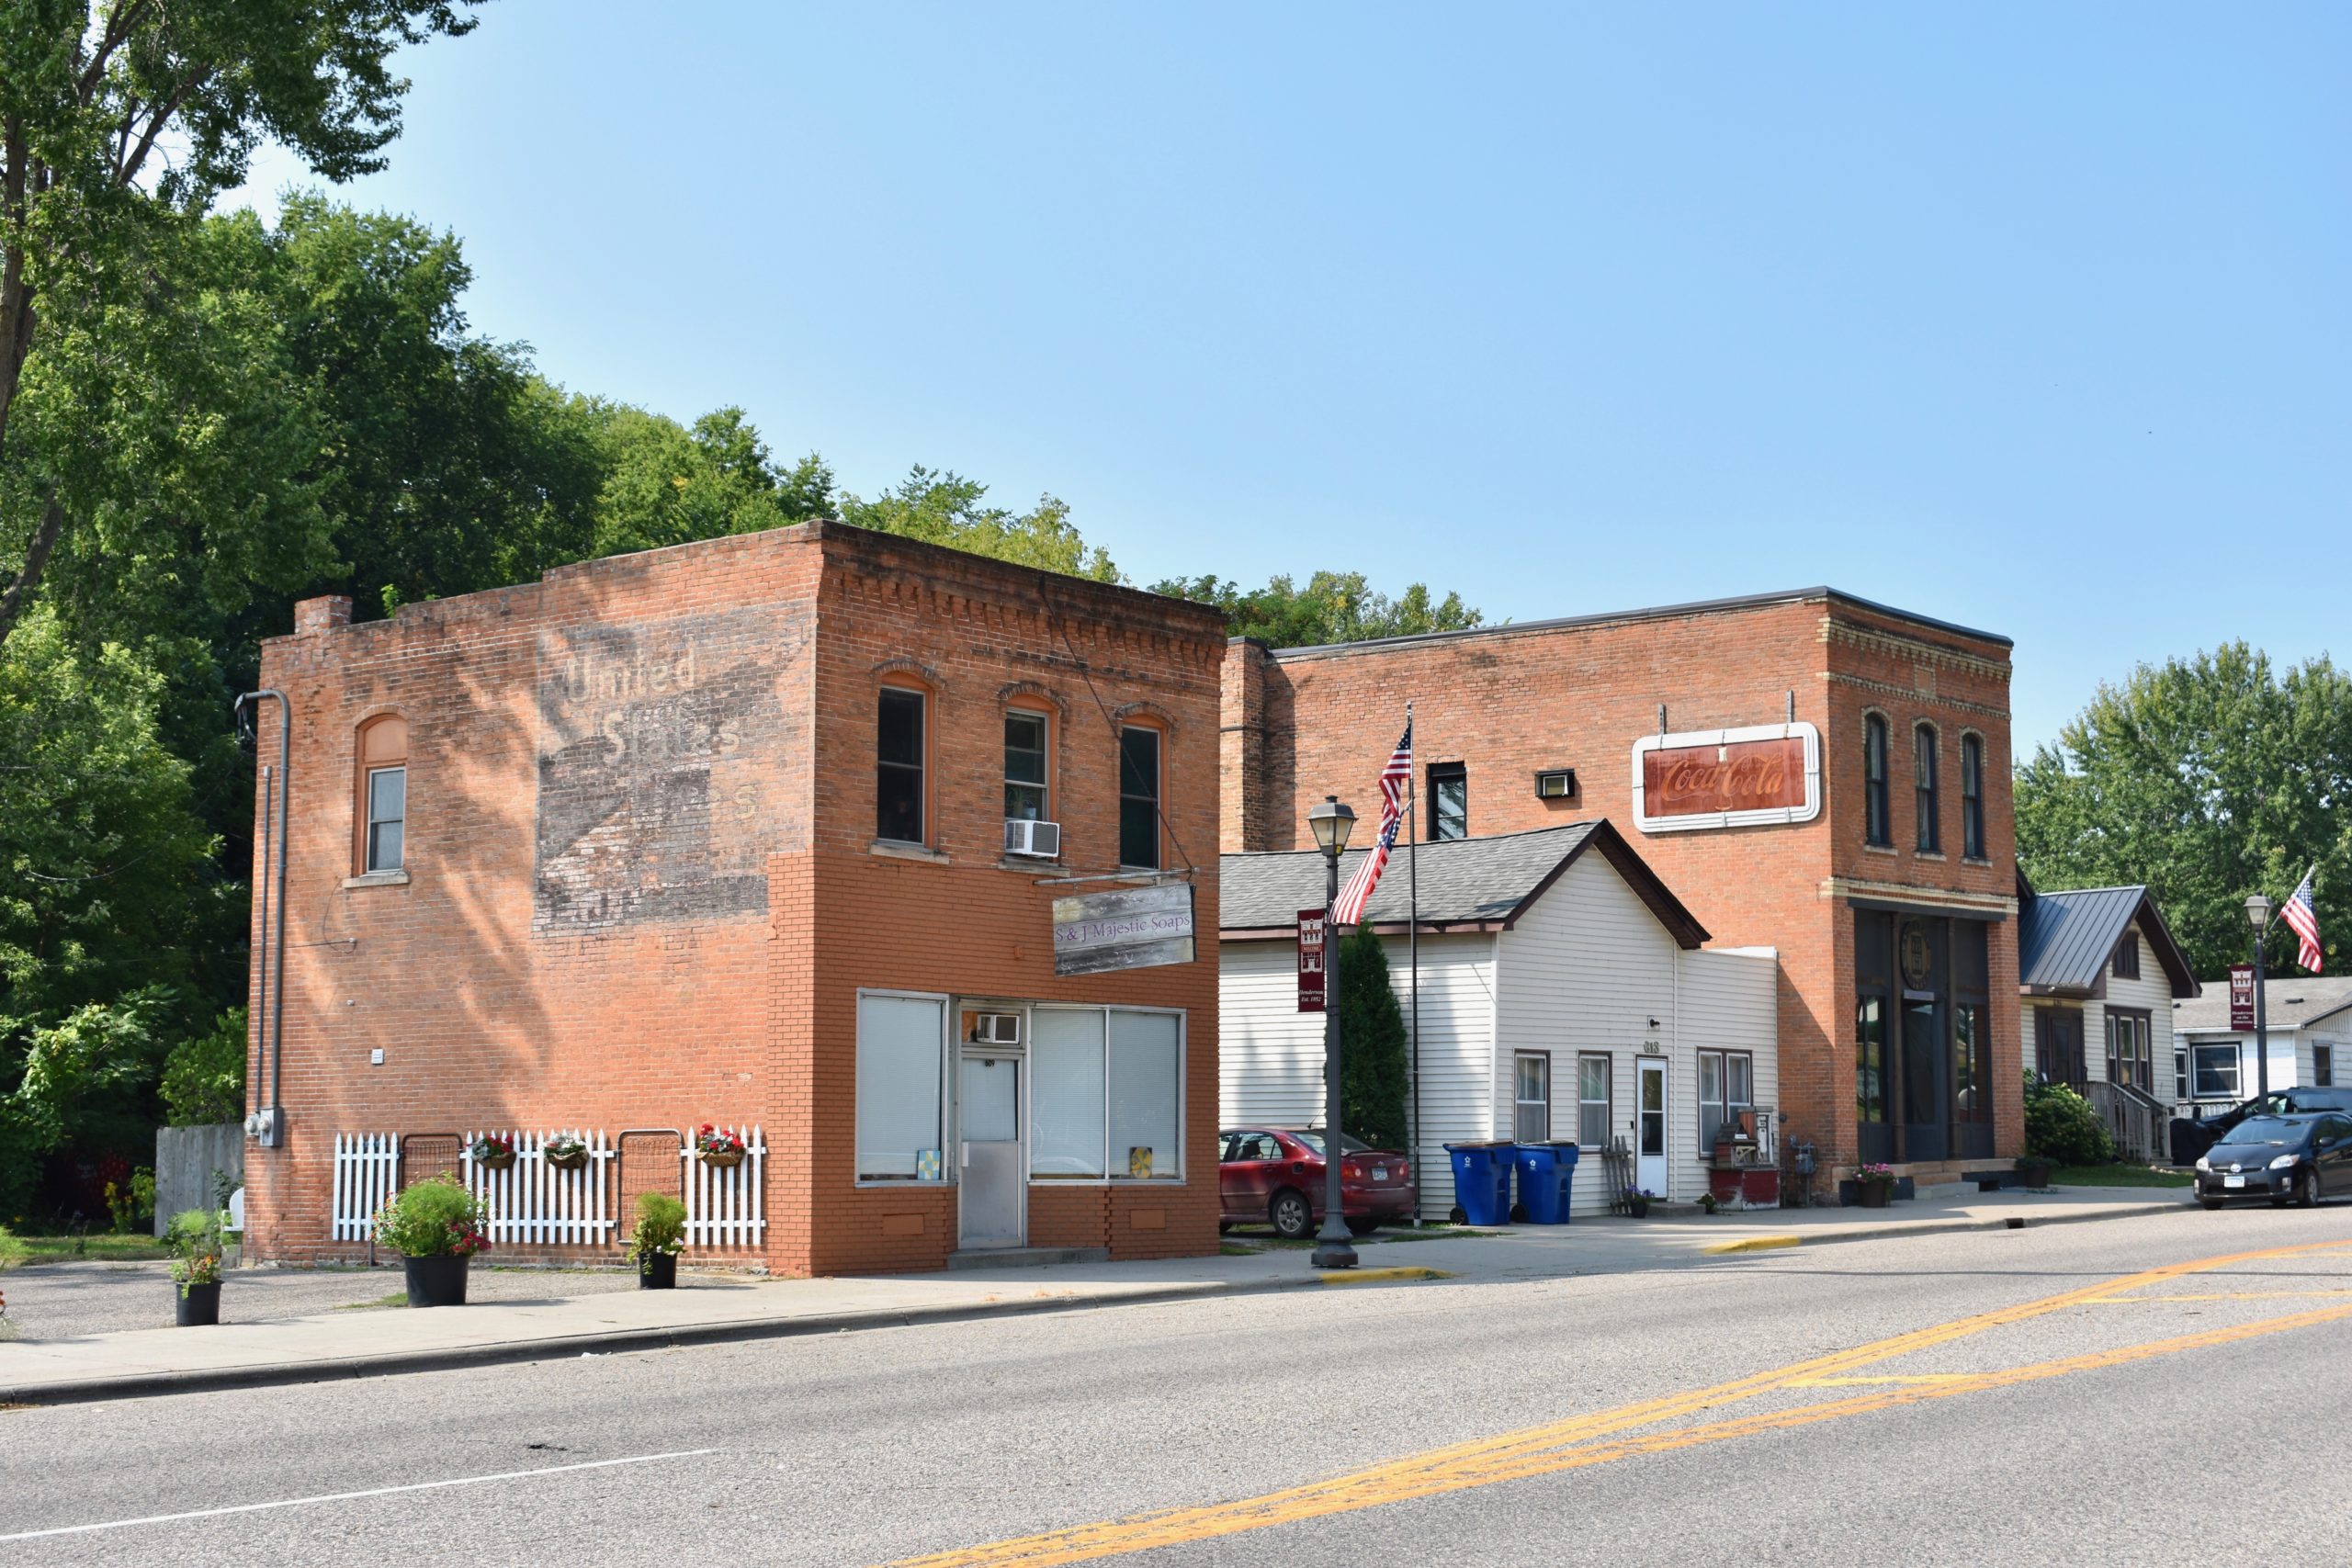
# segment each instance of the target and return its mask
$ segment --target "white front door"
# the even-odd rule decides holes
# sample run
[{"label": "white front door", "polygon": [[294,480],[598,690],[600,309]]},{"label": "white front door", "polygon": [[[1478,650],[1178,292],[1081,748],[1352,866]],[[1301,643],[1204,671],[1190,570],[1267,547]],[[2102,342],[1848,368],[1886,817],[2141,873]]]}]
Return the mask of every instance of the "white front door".
[{"label": "white front door", "polygon": [[1022,1109],[1024,1099],[1021,1079],[1024,1057],[1006,1048],[966,1044],[960,1053],[957,1105],[959,1141],[958,1171],[960,1246],[967,1248],[1019,1247],[1025,1243],[1025,1162]]},{"label": "white front door", "polygon": [[1661,1057],[1637,1058],[1635,1186],[1659,1199],[1668,1198],[1667,1118],[1667,1060]]}]

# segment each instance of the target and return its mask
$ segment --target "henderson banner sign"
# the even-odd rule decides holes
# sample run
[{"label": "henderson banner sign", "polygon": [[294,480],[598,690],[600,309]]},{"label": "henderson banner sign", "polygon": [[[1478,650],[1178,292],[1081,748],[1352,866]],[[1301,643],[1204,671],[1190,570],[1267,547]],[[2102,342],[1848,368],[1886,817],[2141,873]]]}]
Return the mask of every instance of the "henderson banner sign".
[{"label": "henderson banner sign", "polygon": [[2252,1031],[2256,1026],[2256,993],[2255,966],[2248,962],[2230,965],[2230,1028],[2233,1031]]},{"label": "henderson banner sign", "polygon": [[1297,912],[1297,1010],[1300,1013],[1326,1011],[1326,953],[1327,909],[1319,908]]}]

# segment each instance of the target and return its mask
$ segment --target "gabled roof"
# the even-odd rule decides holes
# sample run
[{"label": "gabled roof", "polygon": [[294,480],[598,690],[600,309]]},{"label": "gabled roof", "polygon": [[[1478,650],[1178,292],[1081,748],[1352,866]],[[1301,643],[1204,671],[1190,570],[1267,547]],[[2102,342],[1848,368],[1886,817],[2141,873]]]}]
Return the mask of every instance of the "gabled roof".
[{"label": "gabled roof", "polygon": [[[1418,850],[1418,915],[1421,931],[1509,930],[1575,860],[1595,850],[1613,867],[1682,947],[1695,950],[1710,935],[1608,821],[1600,819],[1521,832],[1421,844]],[[1295,930],[1299,910],[1321,906],[1326,893],[1326,861],[1319,851],[1227,853],[1220,858],[1220,935],[1227,941],[1287,936]],[[1404,849],[1395,852],[1364,915],[1375,931],[1401,933],[1408,928],[1411,884]],[[1339,876],[1343,886],[1369,851],[1351,851],[1343,855]]]},{"label": "gabled roof", "polygon": [[2176,942],[2144,886],[2046,892],[2033,891],[2019,874],[2019,981],[2021,988],[2033,994],[2089,996],[2098,989],[2109,959],[2126,929],[2136,923],[2178,998],[2195,998],[2200,989],[2187,959]]},{"label": "gabled roof", "polygon": [[[2342,976],[2269,977],[2264,985],[2265,1022],[2271,1031],[2303,1029],[2352,1008],[2352,977]],[[2229,1023],[2228,985],[2226,979],[2213,982],[2201,997],[2175,1004],[2174,1019],[2175,1031],[2232,1032]]]}]

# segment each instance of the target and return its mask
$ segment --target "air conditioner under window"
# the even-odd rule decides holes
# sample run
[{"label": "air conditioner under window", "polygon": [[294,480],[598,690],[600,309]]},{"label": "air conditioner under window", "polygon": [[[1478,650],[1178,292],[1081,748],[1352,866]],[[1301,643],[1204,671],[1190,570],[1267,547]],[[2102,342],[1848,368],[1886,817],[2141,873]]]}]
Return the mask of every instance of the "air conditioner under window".
[{"label": "air conditioner under window", "polygon": [[1007,853],[1052,860],[1059,857],[1059,826],[1056,822],[1024,818],[1006,820],[1004,847]]},{"label": "air conditioner under window", "polygon": [[1021,1043],[1021,1015],[1014,1013],[979,1013],[971,1015],[973,1022],[970,1043],[1012,1046]]}]

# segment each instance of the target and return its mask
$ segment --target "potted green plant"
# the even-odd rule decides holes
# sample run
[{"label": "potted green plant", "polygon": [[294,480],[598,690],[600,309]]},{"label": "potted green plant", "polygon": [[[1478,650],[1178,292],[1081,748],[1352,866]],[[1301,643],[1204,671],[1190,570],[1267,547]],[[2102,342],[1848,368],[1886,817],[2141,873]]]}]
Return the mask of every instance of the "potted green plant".
[{"label": "potted green plant", "polygon": [[1883,1208],[1889,1205],[1895,1177],[1892,1166],[1882,1163],[1871,1163],[1859,1166],[1854,1174],[1860,1207]]},{"label": "potted green plant", "polygon": [[487,1206],[455,1179],[446,1174],[418,1181],[401,1192],[375,1216],[376,1238],[403,1258],[408,1304],[413,1307],[461,1305],[465,1303],[470,1257],[490,1246],[486,1232]]},{"label": "potted green plant", "polygon": [[217,1325],[225,1252],[223,1216],[219,1211],[191,1208],[175,1214],[167,1228],[165,1241],[175,1258],[169,1271],[177,1287],[175,1323],[179,1326]]},{"label": "potted green plant", "polygon": [[589,1157],[589,1147],[585,1142],[569,1134],[561,1134],[548,1140],[542,1147],[543,1159],[550,1168],[564,1170],[576,1170],[585,1168]]},{"label": "potted green plant", "polygon": [[510,1168],[515,1163],[516,1152],[511,1140],[496,1134],[485,1134],[477,1137],[469,1147],[469,1156],[474,1164],[485,1169],[503,1170]]},{"label": "potted green plant", "polygon": [[1629,1184],[1623,1191],[1631,1216],[1639,1219],[1647,1217],[1650,1203],[1655,1200],[1656,1195],[1646,1190]]},{"label": "potted green plant", "polygon": [[627,1254],[638,1266],[640,1289],[654,1290],[675,1288],[677,1258],[683,1247],[686,1219],[684,1204],[668,1194],[650,1191],[640,1195],[637,1207],[637,1217]]},{"label": "potted green plant", "polygon": [[741,1164],[747,1153],[743,1140],[734,1132],[706,1123],[698,1130],[695,1139],[696,1153],[702,1163],[715,1168],[731,1168]]},{"label": "potted green plant", "polygon": [[1702,1191],[1697,1201],[1703,1213],[1712,1215],[1717,1213],[1721,1201],[1713,1190]]},{"label": "potted green plant", "polygon": [[2051,1185],[2054,1166],[2051,1160],[2038,1156],[2030,1156],[2018,1159],[2016,1167],[2022,1187],[2037,1190],[2048,1189]]}]

